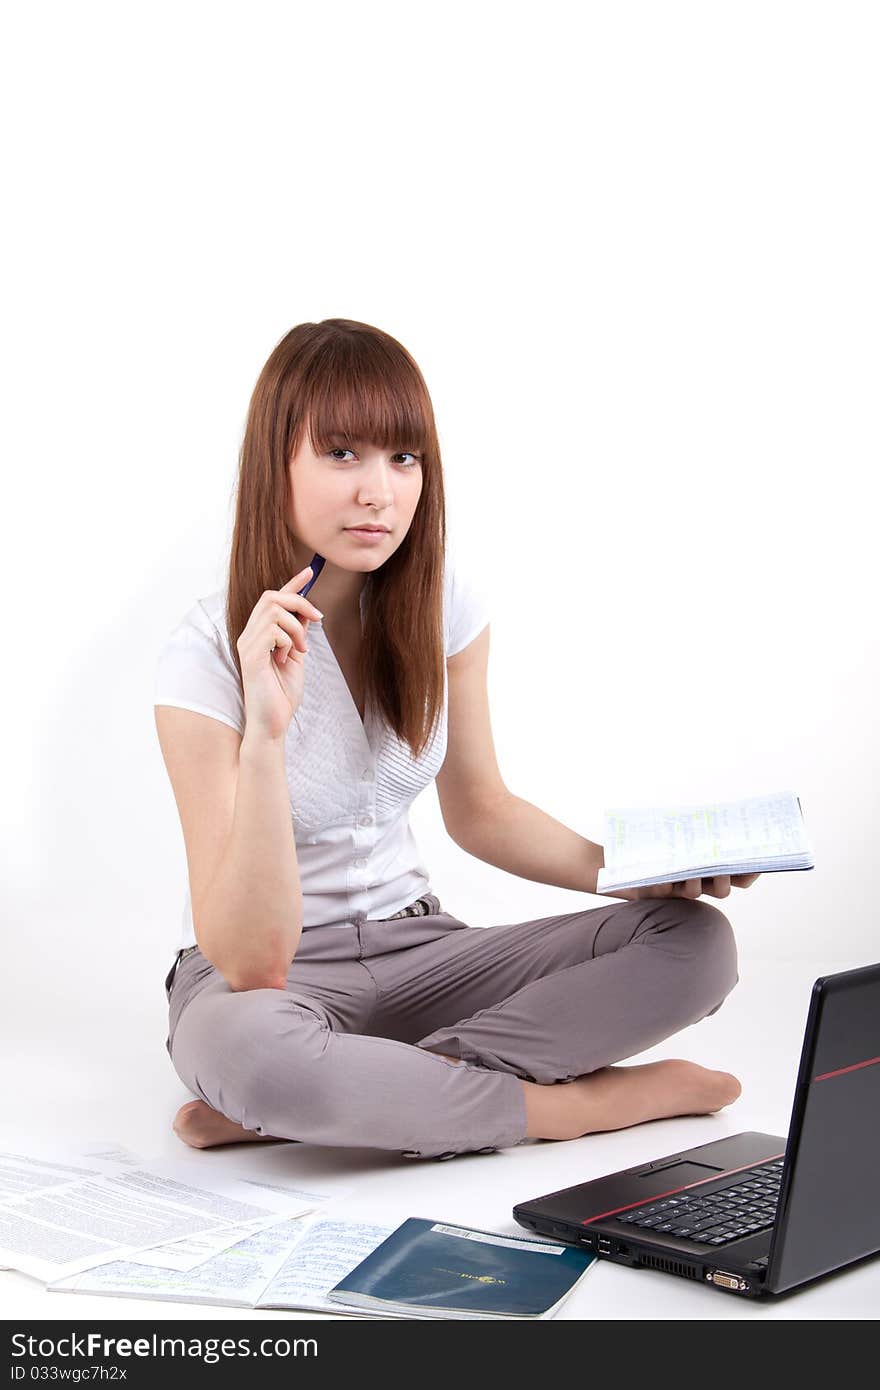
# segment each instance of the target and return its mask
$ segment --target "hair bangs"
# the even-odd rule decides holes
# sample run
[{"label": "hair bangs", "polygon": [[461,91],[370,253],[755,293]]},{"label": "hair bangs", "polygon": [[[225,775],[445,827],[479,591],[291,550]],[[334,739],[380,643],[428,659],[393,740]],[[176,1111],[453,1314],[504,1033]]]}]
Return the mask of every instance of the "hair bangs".
[{"label": "hair bangs", "polygon": [[[426,452],[433,436],[433,413],[417,375],[409,371],[406,363],[383,352],[377,354],[375,341],[364,339],[359,353],[336,350],[306,386],[302,410],[312,448],[318,453],[339,445],[340,440],[349,445],[367,441],[377,448]],[[335,349],[350,348],[352,343],[341,340],[329,345]]]}]

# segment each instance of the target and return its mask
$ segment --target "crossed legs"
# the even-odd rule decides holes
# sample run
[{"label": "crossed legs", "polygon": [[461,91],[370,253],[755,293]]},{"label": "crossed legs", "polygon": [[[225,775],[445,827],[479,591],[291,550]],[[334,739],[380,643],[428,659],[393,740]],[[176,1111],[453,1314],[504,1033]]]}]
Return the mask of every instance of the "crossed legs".
[{"label": "crossed legs", "polygon": [[[195,1148],[230,1142],[296,1139],[395,1148],[410,1144],[415,1155],[517,1143],[523,1138],[566,1139],[676,1114],[710,1113],[734,1101],[741,1091],[736,1077],[680,1059],[630,1066],[614,1065],[717,1009],[736,981],[736,954],[729,922],[708,902],[667,899],[625,903],[503,928],[457,931],[412,950],[366,960],[381,989],[382,1009],[370,1024],[371,1036],[338,1035],[325,1020],[273,990],[234,996],[218,975],[200,1004],[198,995],[185,1007],[174,1048],[190,1059],[183,1075],[202,1098],[180,1108],[173,1124],[180,1138]],[[424,1035],[424,1027],[448,1017],[458,1002],[467,1016]],[[204,1045],[211,1039],[218,1057],[207,1056]]]}]

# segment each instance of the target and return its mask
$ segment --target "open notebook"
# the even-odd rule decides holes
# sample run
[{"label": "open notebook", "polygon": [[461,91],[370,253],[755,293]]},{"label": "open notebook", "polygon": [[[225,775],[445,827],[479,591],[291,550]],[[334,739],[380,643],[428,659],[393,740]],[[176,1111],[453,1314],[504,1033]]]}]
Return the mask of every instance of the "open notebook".
[{"label": "open notebook", "polygon": [[691,878],[810,869],[815,866],[806,834],[799,798],[789,790],[732,801],[673,806],[612,808],[605,812],[604,867],[599,870],[596,889],[599,894]]}]

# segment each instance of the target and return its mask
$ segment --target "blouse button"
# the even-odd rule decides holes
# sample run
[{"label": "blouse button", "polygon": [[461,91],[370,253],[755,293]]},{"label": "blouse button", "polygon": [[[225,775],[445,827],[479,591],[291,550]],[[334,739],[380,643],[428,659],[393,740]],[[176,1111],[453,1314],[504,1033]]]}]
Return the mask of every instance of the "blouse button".
[{"label": "blouse button", "polygon": [[370,814],[366,814],[360,818],[359,824],[362,826],[370,826],[373,822],[373,818]]},{"label": "blouse button", "polygon": [[372,769],[366,769],[362,775],[362,780],[366,782],[371,782],[374,775]]}]

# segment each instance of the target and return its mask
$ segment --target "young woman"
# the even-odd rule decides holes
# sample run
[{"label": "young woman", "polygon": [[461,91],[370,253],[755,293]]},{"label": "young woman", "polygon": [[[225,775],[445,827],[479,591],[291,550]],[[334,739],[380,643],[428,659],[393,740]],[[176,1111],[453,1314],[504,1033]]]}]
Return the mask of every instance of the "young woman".
[{"label": "young woman", "polygon": [[626,1067],[613,1066],[717,1010],[739,977],[729,920],[699,895],[728,896],[730,878],[622,892],[613,904],[481,930],[442,910],[407,822],[413,797],[435,779],[445,827],[460,847],[513,875],[594,894],[603,850],[509,791],[496,764],[487,699],[489,631],[486,603],[447,548],[440,449],[429,394],[415,361],[394,338],[364,323],[332,319],[297,326],[275,346],[253,390],[243,443],[227,588],[195,604],[171,635],[160,656],[155,696],[157,730],[186,840],[189,885],[182,947],[165,981],[170,1010],[167,1048],[178,1075],[197,1098],[179,1109],[173,1128],[193,1147],[265,1139],[379,1148],[423,1158],[497,1149],[532,1138],[565,1139],[665,1116],[716,1111],[739,1096],[736,1077],[676,1059]]}]

